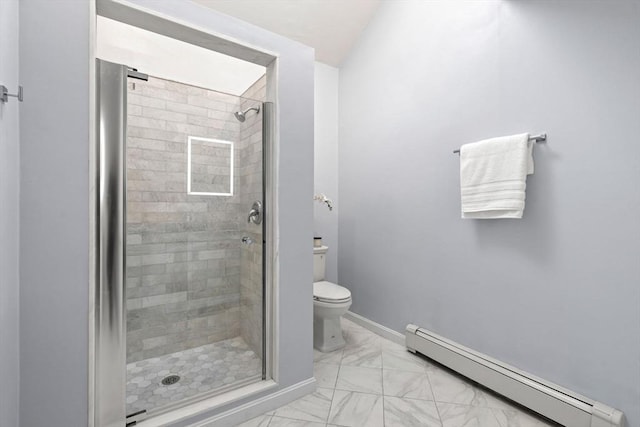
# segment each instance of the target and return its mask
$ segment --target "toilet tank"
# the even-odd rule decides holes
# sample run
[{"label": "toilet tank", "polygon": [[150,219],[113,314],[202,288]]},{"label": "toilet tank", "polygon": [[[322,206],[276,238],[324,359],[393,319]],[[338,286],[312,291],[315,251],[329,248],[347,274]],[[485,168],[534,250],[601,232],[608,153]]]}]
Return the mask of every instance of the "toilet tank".
[{"label": "toilet tank", "polygon": [[313,262],[314,268],[314,282],[322,281],[325,277],[326,259],[326,253],[329,247],[325,246],[319,247],[314,247],[314,264]]}]

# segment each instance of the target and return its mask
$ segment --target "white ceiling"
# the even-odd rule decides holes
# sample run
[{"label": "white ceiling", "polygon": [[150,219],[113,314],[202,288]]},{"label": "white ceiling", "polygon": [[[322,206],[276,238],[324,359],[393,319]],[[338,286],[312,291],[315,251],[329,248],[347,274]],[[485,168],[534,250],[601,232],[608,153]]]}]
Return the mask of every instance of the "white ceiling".
[{"label": "white ceiling", "polygon": [[337,67],[341,64],[380,5],[381,0],[194,0],[195,2],[261,27],[273,32],[315,48],[316,52],[316,60]]},{"label": "white ceiling", "polygon": [[[265,67],[248,62],[210,50],[100,16],[97,16],[97,57],[102,59],[136,68],[141,72],[153,76],[240,96],[266,72]],[[195,68],[192,64],[199,64]]]}]

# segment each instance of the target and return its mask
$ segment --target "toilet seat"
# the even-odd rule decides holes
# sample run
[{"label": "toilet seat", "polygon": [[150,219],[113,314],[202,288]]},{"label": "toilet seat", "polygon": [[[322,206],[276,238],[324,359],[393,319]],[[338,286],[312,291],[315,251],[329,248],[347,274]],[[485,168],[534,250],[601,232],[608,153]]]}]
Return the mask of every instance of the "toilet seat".
[{"label": "toilet seat", "polygon": [[327,303],[339,304],[351,301],[351,292],[347,289],[339,285],[326,281],[320,281],[318,282],[314,282],[313,287],[313,297],[315,301]]}]

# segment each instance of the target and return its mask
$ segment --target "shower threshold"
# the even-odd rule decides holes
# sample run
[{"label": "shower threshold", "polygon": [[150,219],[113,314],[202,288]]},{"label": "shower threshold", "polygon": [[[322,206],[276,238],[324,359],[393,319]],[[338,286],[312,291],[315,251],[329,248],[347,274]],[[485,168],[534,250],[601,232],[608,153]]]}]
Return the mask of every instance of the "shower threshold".
[{"label": "shower threshold", "polygon": [[[162,356],[143,360],[127,364],[126,413],[131,414],[144,410],[148,413],[160,413],[189,401],[202,398],[262,379],[262,360],[246,343],[241,337],[234,338],[185,350]],[[173,375],[180,378],[171,378],[168,385],[163,384],[163,380]]]}]

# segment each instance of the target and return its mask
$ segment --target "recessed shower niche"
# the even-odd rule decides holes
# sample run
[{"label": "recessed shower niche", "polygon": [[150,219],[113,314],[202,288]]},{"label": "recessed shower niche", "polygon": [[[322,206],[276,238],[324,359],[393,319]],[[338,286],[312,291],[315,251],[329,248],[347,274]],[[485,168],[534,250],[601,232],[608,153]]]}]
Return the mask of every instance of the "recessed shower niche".
[{"label": "recessed shower niche", "polygon": [[234,142],[209,138],[189,136],[187,141],[187,194],[192,195],[215,196],[233,196],[234,172]]}]

